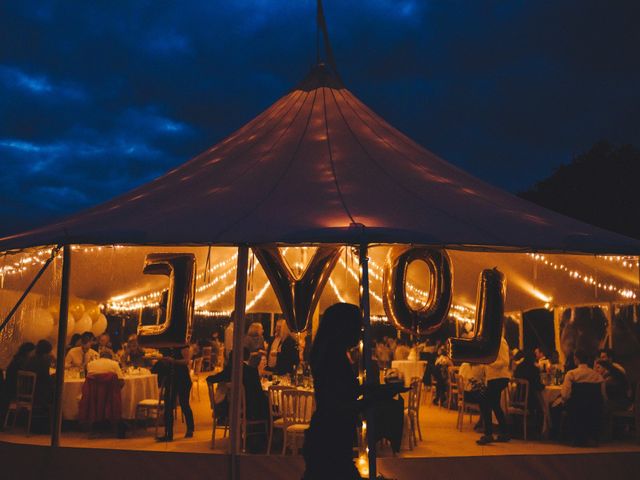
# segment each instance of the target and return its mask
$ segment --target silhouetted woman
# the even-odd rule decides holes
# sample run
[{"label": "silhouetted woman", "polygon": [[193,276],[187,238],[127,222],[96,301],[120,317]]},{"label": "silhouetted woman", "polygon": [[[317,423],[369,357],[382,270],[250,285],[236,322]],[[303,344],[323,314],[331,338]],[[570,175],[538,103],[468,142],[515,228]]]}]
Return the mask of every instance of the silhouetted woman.
[{"label": "silhouetted woman", "polygon": [[353,462],[352,455],[359,410],[357,399],[360,393],[360,386],[354,374],[347,356],[347,351],[357,345],[360,337],[361,321],[360,311],[355,305],[340,303],[330,307],[325,311],[317,332],[311,351],[311,368],[314,380],[316,408],[305,436],[304,453],[306,467],[304,480],[316,480],[332,478],[347,480],[361,478]]}]

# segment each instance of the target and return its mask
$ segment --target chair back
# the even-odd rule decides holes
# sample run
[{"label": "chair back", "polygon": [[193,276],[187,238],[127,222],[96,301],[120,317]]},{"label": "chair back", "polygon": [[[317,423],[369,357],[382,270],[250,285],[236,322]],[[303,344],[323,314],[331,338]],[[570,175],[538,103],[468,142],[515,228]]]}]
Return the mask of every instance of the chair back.
[{"label": "chair back", "polygon": [[116,373],[102,373],[88,376],[85,380],[82,389],[82,397],[79,404],[79,420],[84,423],[92,423],[106,420],[113,421],[117,421],[121,419],[121,411],[122,407],[120,385]]},{"label": "chair back", "polygon": [[513,378],[509,380],[508,389],[508,406],[522,410],[526,409],[528,405],[529,391],[529,383],[526,379]]},{"label": "chair back", "polygon": [[199,359],[204,360],[204,364],[210,369],[215,363],[212,358],[212,355],[213,349],[211,346],[207,346],[202,348],[202,355]]},{"label": "chair back", "polygon": [[421,387],[422,383],[420,379],[416,377],[411,379],[410,388],[408,395],[408,410],[412,412],[418,412],[419,407],[420,403]]},{"label": "chair back", "polygon": [[16,403],[22,405],[32,405],[35,395],[36,377],[36,373],[28,371],[19,370],[17,373],[16,388]]},{"label": "chair back", "polygon": [[464,378],[460,375],[457,375],[457,386],[459,394],[458,397],[458,405],[460,405],[464,403],[465,382]]},{"label": "chair back", "polygon": [[194,377],[197,378],[202,371],[203,361],[203,357],[199,357],[194,359],[193,359],[191,363],[191,371]]},{"label": "chair back", "polygon": [[268,396],[269,408],[270,416],[272,420],[276,418],[282,417],[282,392],[286,390],[295,390],[294,387],[278,385],[273,385],[268,388]]},{"label": "chair back", "polygon": [[570,397],[567,403],[567,415],[569,434],[576,440],[581,441],[589,437],[597,437],[602,425],[604,409],[604,400],[602,394],[602,388],[600,383],[577,382],[572,384]]},{"label": "chair back", "polygon": [[448,370],[449,383],[453,391],[457,391],[458,387],[458,369],[454,367],[450,367]]},{"label": "chair back", "polygon": [[314,410],[314,395],[312,391],[292,389],[281,391],[281,408],[282,418],[285,425],[298,424],[309,424]]}]

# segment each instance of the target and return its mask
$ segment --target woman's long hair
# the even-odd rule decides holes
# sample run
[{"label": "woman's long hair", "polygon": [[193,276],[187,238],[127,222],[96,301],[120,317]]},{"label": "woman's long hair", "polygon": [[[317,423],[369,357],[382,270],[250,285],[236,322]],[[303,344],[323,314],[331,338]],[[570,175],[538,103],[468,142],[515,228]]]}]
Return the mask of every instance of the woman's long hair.
[{"label": "woman's long hair", "polygon": [[336,303],[325,310],[313,342],[310,361],[312,372],[314,376],[335,358],[339,358],[345,354],[347,350],[355,346],[360,339],[361,321],[360,309],[356,305],[345,303]]}]

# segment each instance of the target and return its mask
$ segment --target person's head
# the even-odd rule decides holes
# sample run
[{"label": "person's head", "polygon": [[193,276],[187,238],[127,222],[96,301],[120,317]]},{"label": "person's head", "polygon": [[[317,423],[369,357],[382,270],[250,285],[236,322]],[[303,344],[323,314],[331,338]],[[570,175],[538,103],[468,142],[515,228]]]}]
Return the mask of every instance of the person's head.
[{"label": "person's head", "polygon": [[600,350],[599,351],[598,358],[609,362],[613,362],[614,360],[614,355],[612,350],[610,349],[602,349]]},{"label": "person's head", "polygon": [[112,360],[113,360],[113,354],[111,350],[109,349],[103,349],[100,353],[100,358],[106,358]]},{"label": "person's head", "polygon": [[553,350],[551,353],[550,358],[551,363],[555,365],[560,363],[560,356],[558,351],[557,350]]},{"label": "person's head", "polygon": [[72,336],[69,343],[70,347],[75,347],[80,345],[81,335],[78,333],[76,333],[72,335]]},{"label": "person's head", "polygon": [[541,348],[537,347],[534,349],[534,353],[536,360],[544,359],[543,358],[545,357],[544,353]]},{"label": "person's head", "polygon": [[275,331],[275,336],[280,338],[281,339],[285,339],[290,333],[286,320],[282,319],[281,319],[276,322]]},{"label": "person's head", "polygon": [[356,305],[344,303],[337,303],[326,309],[320,322],[313,344],[311,354],[311,359],[312,369],[322,368],[320,364],[335,356],[345,355],[346,351],[357,345],[360,338],[362,322],[360,311]]},{"label": "person's head", "polygon": [[211,337],[212,341],[219,341],[219,332],[217,330],[212,332]]},{"label": "person's head", "polygon": [[19,359],[25,358],[29,356],[36,349],[36,345],[35,345],[31,342],[25,342],[20,345],[15,355],[14,354],[14,358]]},{"label": "person's head", "polygon": [[92,341],[91,337],[86,336],[83,334],[80,341],[80,345],[83,351],[83,352],[87,352],[91,347],[92,345]]},{"label": "person's head", "polygon": [[264,328],[261,323],[257,322],[253,322],[249,327],[247,331],[246,340],[246,347],[251,351],[255,351],[264,348]]},{"label": "person's head", "polygon": [[110,337],[108,333],[104,333],[100,335],[98,339],[98,343],[100,347],[108,347],[110,344]]},{"label": "person's head", "polygon": [[52,352],[52,346],[50,342],[46,340],[40,340],[37,344],[35,348],[35,352],[37,356],[48,355]]},{"label": "person's head", "polygon": [[584,364],[588,364],[589,360],[589,356],[586,351],[580,349],[575,351],[574,356],[574,361],[576,365]]},{"label": "person's head", "polygon": [[127,349],[130,351],[137,350],[138,348],[138,338],[136,334],[133,334],[128,337],[127,344]]}]

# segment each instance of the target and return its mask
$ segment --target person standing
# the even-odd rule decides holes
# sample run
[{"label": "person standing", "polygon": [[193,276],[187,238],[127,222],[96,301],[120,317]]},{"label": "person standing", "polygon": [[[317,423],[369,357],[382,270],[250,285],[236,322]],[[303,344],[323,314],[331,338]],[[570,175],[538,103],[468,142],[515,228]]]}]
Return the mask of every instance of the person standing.
[{"label": "person standing", "polygon": [[194,427],[194,420],[192,411],[189,402],[192,384],[189,369],[191,358],[189,344],[181,348],[176,348],[172,349],[169,355],[164,357],[160,360],[166,370],[164,399],[165,405],[164,413],[165,427],[165,432],[164,436],[155,438],[160,442],[168,442],[173,440],[173,430],[174,412],[177,400],[179,401],[185,420],[187,429],[185,434],[185,438],[189,438],[193,437]]},{"label": "person standing", "polygon": [[[484,434],[476,443],[480,445],[488,444],[495,441],[502,442],[508,442],[510,438],[505,416],[500,404],[502,391],[508,386],[510,376],[509,365],[510,360],[509,347],[504,337],[502,337],[497,358],[493,363],[486,365],[485,370],[485,377],[487,382],[487,386],[485,400],[480,403],[481,415],[484,427]],[[494,413],[499,425],[500,434],[494,440],[493,433],[492,413]]]},{"label": "person standing", "polygon": [[297,343],[291,334],[285,320],[281,319],[276,323],[275,334],[274,338],[269,347],[267,354],[267,370],[272,372],[277,375],[282,375],[294,373],[296,367],[300,362]]}]

